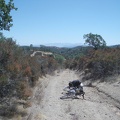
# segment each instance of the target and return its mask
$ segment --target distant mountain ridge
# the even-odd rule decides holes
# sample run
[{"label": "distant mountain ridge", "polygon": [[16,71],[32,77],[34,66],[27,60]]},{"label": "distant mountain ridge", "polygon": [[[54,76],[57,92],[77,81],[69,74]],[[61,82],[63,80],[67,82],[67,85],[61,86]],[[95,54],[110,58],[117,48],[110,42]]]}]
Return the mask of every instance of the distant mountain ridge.
[{"label": "distant mountain ridge", "polygon": [[62,47],[72,48],[78,46],[84,46],[84,44],[78,43],[47,43],[49,44],[44,44],[45,46],[49,46]]}]

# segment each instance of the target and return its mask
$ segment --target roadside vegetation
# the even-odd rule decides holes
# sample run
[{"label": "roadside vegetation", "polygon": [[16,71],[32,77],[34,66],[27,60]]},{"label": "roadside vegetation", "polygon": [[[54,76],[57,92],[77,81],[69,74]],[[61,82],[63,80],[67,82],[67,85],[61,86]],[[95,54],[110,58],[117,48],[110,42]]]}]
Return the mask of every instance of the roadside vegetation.
[{"label": "roadside vegetation", "polygon": [[[7,115],[8,116],[13,116],[14,112],[16,112],[14,100],[15,101],[20,99],[25,100],[29,100],[32,95],[32,90],[36,84],[39,78],[39,77],[46,76],[46,74],[50,74],[54,72],[58,67],[61,62],[58,57],[56,60],[53,56],[45,55],[46,56],[36,55],[31,57],[32,49],[28,47],[30,49],[25,49],[16,44],[16,42],[11,38],[6,38],[1,32],[0,34],[0,117],[1,115],[3,116]],[[59,64],[58,62],[59,60]],[[10,111],[11,109],[11,113]]]},{"label": "roadside vegetation", "polygon": [[[78,59],[74,59],[71,64],[67,65],[68,67],[69,65],[69,68],[78,70],[79,71],[84,71],[85,73],[86,79],[90,79],[97,80],[99,78],[104,78],[108,76],[118,74],[119,76],[120,72],[120,47],[116,48],[108,48],[96,50],[90,50],[86,55],[82,56],[81,55]],[[68,61],[67,63],[69,63]]]}]

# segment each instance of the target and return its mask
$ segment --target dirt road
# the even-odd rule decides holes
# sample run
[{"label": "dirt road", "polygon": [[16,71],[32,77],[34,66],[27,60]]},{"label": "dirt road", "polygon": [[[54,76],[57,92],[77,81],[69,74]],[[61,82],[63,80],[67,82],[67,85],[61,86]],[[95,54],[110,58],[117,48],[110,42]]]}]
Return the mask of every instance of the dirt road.
[{"label": "dirt road", "polygon": [[[62,95],[63,88],[68,85],[68,82],[76,79],[80,79],[77,74],[76,75],[74,71],[66,70],[51,76],[47,76],[45,79],[44,77],[41,84],[38,84],[38,86],[35,91],[33,99],[34,104],[33,105],[29,110],[30,110],[30,113],[28,118],[26,119],[29,120],[120,120],[120,110],[118,106],[116,105],[120,103],[115,103],[114,100],[111,99],[102,93],[97,91],[96,88],[88,87],[84,87],[85,95],[85,100],[82,99],[82,97],[79,99],[69,99],[61,100],[60,98]],[[46,88],[42,91],[42,95],[41,92],[42,88]]]}]

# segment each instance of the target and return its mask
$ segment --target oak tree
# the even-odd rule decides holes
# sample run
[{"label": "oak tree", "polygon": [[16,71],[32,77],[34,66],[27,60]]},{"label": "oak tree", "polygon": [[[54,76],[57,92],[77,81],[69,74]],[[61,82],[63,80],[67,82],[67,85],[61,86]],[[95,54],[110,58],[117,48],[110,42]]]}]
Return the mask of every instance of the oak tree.
[{"label": "oak tree", "polygon": [[10,14],[12,10],[17,10],[17,8],[15,8],[13,1],[14,0],[9,0],[9,2],[7,2],[4,0],[0,0],[0,30],[8,30],[9,32],[11,26],[12,27],[13,26],[12,22],[13,22],[12,16]]},{"label": "oak tree", "polygon": [[90,34],[86,34],[82,37],[85,39],[85,44],[87,44],[93,47],[94,47],[95,51],[96,50],[98,49],[106,46],[106,42],[105,41],[102,37],[101,35],[89,33]]}]

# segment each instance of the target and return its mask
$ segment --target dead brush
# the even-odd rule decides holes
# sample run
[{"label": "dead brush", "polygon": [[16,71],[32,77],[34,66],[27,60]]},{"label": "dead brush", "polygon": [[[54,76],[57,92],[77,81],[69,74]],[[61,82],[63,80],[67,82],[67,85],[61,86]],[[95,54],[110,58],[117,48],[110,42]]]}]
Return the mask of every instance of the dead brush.
[{"label": "dead brush", "polygon": [[19,98],[27,100],[28,98],[28,97],[32,96],[32,91],[30,87],[26,81],[22,81],[17,87],[17,93],[19,94],[17,94]]}]

